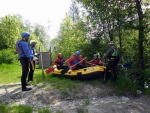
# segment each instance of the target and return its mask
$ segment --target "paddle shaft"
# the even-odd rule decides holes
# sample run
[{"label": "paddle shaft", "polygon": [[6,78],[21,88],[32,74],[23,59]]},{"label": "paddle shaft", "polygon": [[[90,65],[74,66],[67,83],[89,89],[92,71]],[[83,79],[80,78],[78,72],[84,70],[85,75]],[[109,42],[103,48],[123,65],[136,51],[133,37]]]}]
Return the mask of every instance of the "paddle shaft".
[{"label": "paddle shaft", "polygon": [[75,66],[85,60],[87,58],[83,58],[82,60],[75,64],[69,67],[71,68]]},{"label": "paddle shaft", "polygon": [[[43,63],[42,52],[41,55],[41,61],[42,73],[43,80],[45,80],[45,77],[43,67]],[[41,51],[40,50],[40,52],[41,52]]]}]

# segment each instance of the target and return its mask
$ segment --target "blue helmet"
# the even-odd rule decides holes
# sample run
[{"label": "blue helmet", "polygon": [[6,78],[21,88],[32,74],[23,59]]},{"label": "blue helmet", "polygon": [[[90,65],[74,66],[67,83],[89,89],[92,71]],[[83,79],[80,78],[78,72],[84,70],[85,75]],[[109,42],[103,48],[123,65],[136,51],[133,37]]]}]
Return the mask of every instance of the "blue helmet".
[{"label": "blue helmet", "polygon": [[92,55],[95,57],[98,57],[98,55],[96,54]]},{"label": "blue helmet", "polygon": [[82,54],[78,51],[76,51],[76,54],[78,55]]},{"label": "blue helmet", "polygon": [[27,37],[31,36],[30,35],[30,34],[26,32],[22,32],[22,38]]}]

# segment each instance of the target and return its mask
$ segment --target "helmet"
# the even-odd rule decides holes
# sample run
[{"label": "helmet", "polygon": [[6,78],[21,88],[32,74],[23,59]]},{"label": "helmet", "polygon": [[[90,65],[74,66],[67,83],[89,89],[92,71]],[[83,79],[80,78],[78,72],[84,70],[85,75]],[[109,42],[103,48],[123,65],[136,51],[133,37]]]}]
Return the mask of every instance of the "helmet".
[{"label": "helmet", "polygon": [[76,54],[78,55],[82,54],[78,51],[76,51]]},{"label": "helmet", "polygon": [[92,55],[95,57],[98,57],[98,55],[96,54]]},{"label": "helmet", "polygon": [[110,43],[109,41],[109,45],[115,45],[115,44],[112,40]]},{"label": "helmet", "polygon": [[58,57],[62,56],[62,54],[60,53],[58,53]]},{"label": "helmet", "polygon": [[22,32],[22,38],[27,37],[31,36],[30,35],[30,34],[26,32]]},{"label": "helmet", "polygon": [[34,40],[30,40],[30,44],[35,43],[37,42]]}]

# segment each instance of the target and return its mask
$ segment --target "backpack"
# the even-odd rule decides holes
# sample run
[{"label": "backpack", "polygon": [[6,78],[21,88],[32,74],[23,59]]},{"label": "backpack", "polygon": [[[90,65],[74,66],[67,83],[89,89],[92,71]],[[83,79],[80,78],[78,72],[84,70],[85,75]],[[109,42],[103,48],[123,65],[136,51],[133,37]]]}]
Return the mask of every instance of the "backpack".
[{"label": "backpack", "polygon": [[17,54],[22,54],[23,52],[21,48],[21,46],[19,46],[19,43],[23,40],[20,40],[16,42],[16,50]]},{"label": "backpack", "polygon": [[118,51],[118,50],[113,48],[114,51],[113,52],[111,55],[111,60],[113,60],[117,62],[118,63],[120,59],[120,55]]}]

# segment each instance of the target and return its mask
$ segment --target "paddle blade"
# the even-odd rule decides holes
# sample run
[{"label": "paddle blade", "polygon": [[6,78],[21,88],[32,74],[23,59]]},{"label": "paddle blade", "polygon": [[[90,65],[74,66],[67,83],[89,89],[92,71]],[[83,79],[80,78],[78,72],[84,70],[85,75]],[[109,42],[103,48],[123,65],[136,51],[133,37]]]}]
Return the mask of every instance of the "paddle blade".
[{"label": "paddle blade", "polygon": [[47,74],[48,74],[54,71],[55,68],[49,68],[45,71],[46,73]]}]

